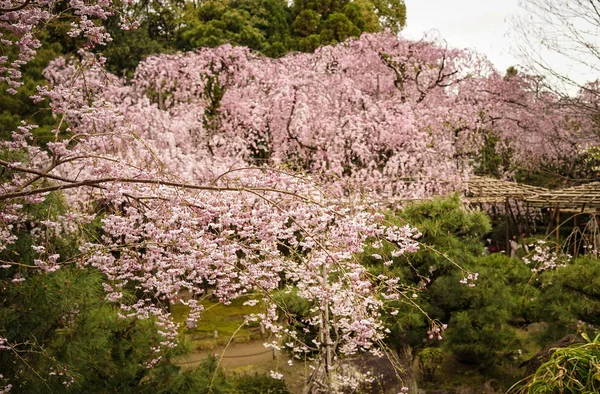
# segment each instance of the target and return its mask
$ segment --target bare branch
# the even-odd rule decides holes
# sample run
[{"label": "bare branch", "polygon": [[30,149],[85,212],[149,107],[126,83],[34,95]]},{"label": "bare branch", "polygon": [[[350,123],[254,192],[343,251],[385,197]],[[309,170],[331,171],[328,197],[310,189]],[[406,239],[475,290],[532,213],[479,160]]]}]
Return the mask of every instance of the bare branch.
[{"label": "bare branch", "polygon": [[225,187],[198,185],[182,182],[173,182],[162,180],[144,179],[140,179],[120,177],[110,177],[78,181],[32,169],[13,166],[6,162],[0,160],[0,165],[19,172],[34,174],[46,178],[60,181],[67,183],[64,184],[24,191],[6,193],[0,195],[0,201],[16,198],[47,193],[55,191],[71,189],[83,187],[98,187],[108,183],[142,184],[174,187],[184,189],[223,192],[231,191],[238,192],[262,193],[266,192],[270,192],[289,195],[297,197],[305,201],[311,200],[294,192],[273,188],[244,186],[234,187]]},{"label": "bare branch", "polygon": [[30,4],[31,0],[26,0],[21,4],[12,8],[0,8],[0,13],[14,12],[17,11],[21,10],[28,6]]}]

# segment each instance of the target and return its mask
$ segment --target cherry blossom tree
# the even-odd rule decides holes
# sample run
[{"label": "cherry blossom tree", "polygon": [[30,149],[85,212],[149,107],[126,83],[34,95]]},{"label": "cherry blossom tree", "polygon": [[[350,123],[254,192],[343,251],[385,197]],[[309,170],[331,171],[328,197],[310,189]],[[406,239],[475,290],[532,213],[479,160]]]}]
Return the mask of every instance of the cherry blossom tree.
[{"label": "cherry blossom tree", "polygon": [[[445,92],[445,88],[458,81],[451,60],[452,54],[428,44],[402,42],[388,34],[368,36],[339,46],[322,48],[313,55],[296,55],[277,60],[260,58],[242,49],[226,47],[181,55],[170,55],[151,58],[138,67],[134,84],[139,92],[151,96],[172,116],[194,116],[197,120],[193,138],[212,155],[218,157],[242,157],[245,162],[257,165],[273,164],[320,175],[340,196],[357,192],[376,192],[385,197],[396,195],[404,197],[424,196],[454,190],[465,170],[465,166],[456,165],[454,144],[447,140],[451,115],[439,100],[447,100],[448,106],[455,98]],[[215,116],[206,112],[214,106],[215,85],[220,93]],[[422,72],[402,75],[399,67],[410,70],[420,67]],[[393,56],[406,56],[410,50],[415,53],[412,58],[397,60]],[[430,56],[429,62],[416,55]],[[440,109],[438,116],[430,111]],[[391,48],[395,53],[384,53]]]},{"label": "cherry blossom tree", "polygon": [[[170,104],[179,92],[156,90],[157,103],[147,89],[127,85],[102,69],[102,59],[83,54],[82,61],[56,60],[46,72],[52,87],[41,87],[34,101],[49,96],[52,110],[58,119],[55,141],[42,148],[32,143],[33,125],[24,124],[13,133],[12,141],[2,142],[1,229],[0,249],[8,252],[22,231],[30,230],[35,257],[31,265],[14,256],[1,261],[14,286],[38,272],[52,272],[67,264],[96,268],[105,275],[107,299],[119,305],[123,317],[155,318],[163,339],[154,348],[157,357],[147,362],[149,368],[159,362],[163,353],[173,346],[178,330],[165,306],[178,301],[189,306],[188,324],[193,324],[201,318],[202,306],[198,299],[210,292],[225,303],[244,295],[250,304],[262,299],[269,305],[265,313],[249,316],[248,322],[256,320],[276,335],[272,346],[280,346],[284,336],[296,355],[315,353],[315,370],[309,385],[311,391],[344,390],[345,380],[336,374],[335,364],[338,357],[364,351],[383,354],[379,345],[386,331],[380,319],[384,298],[400,298],[405,290],[397,279],[380,276],[375,282],[355,258],[368,240],[382,238],[396,246],[396,255],[417,249],[416,233],[411,227],[386,226],[383,216],[374,205],[345,206],[335,193],[323,189],[307,175],[298,175],[281,169],[240,164],[239,155],[211,154],[212,147],[207,143],[195,145],[211,127],[205,114],[198,120],[200,101],[176,108]],[[273,293],[292,289],[315,305],[305,323],[319,327],[319,337],[312,344],[303,342],[279,320],[286,309],[274,302]],[[40,221],[28,214],[30,208],[59,193],[71,209]],[[56,252],[51,240],[65,235],[81,239],[77,256],[67,259]],[[102,221],[102,237],[88,238],[81,227],[94,220]],[[133,292],[137,296],[133,304],[125,294]],[[210,74],[201,86],[204,91],[209,86]],[[3,349],[12,349],[11,344],[2,339]],[[170,81],[157,79],[163,89]],[[184,289],[193,296],[181,298]]]},{"label": "cherry blossom tree", "polygon": [[[155,319],[164,339],[155,345],[156,358],[147,362],[151,368],[174,343],[178,328],[167,310],[170,303],[181,302],[189,306],[188,324],[195,325],[203,313],[200,299],[210,293],[224,303],[243,296],[251,304],[263,299],[268,306],[265,313],[248,316],[275,334],[274,347],[285,343],[298,357],[315,353],[315,368],[306,390],[332,392],[350,383],[337,373],[336,362],[359,351],[386,352],[379,344],[387,331],[380,318],[387,299],[406,298],[404,284],[392,276],[371,277],[355,256],[368,244],[393,246],[395,256],[416,250],[418,234],[413,228],[388,225],[377,202],[411,199],[462,190],[462,180],[473,170],[472,159],[484,144],[486,133],[493,133],[515,152],[514,161],[536,165],[575,152],[573,138],[582,128],[566,121],[553,97],[536,92],[527,77],[501,78],[484,58],[467,51],[445,48],[434,43],[405,41],[385,32],[317,50],[314,54],[294,54],[278,60],[262,58],[246,49],[227,46],[183,54],[153,56],[142,62],[130,84],[104,70],[103,59],[82,51],[80,60],[57,58],[45,72],[51,86],[40,87],[34,101],[48,97],[57,120],[55,139],[43,149],[32,142],[33,125],[23,124],[1,148],[0,165],[3,169],[0,196],[0,250],[10,250],[22,229],[31,229],[35,258],[31,265],[12,257],[1,264],[16,285],[34,272],[51,272],[66,264],[95,268],[104,274],[107,299],[117,304],[123,316]],[[8,1],[0,15],[0,22],[18,39],[25,55],[1,70],[7,83],[18,89],[18,67],[31,58],[36,26],[53,16],[50,3],[24,3],[22,8]],[[314,307],[303,323],[318,328],[319,336],[308,344],[281,321],[286,312],[273,295],[294,290]],[[108,17],[107,4],[70,5],[78,17],[71,34],[85,34],[93,45],[109,40],[87,17]],[[66,200],[70,209],[41,221],[28,214],[28,209],[46,200],[50,193]],[[50,239],[70,234],[81,240],[76,257],[67,259],[55,252]],[[103,231],[101,237],[86,237],[81,226],[99,220]],[[430,332],[439,334],[442,327],[433,321]],[[469,285],[477,275],[464,273]]]},{"label": "cherry blossom tree", "polygon": [[478,149],[491,135],[501,141],[496,147],[498,153],[511,156],[508,171],[517,168],[531,170],[546,170],[560,168],[568,174],[574,174],[581,170],[582,151],[597,142],[597,136],[592,125],[583,113],[576,110],[559,96],[543,88],[541,78],[525,75],[508,75],[504,77],[494,74],[480,82],[471,81],[467,83],[482,83],[479,88],[467,87],[478,93],[474,96],[466,92],[467,99],[476,101],[479,105],[480,128]]},{"label": "cherry blossom tree", "polygon": [[[382,214],[367,206],[343,207],[308,179],[272,169],[244,169],[212,175],[213,168],[197,174],[187,173],[176,146],[174,158],[155,149],[156,140],[139,138],[133,125],[104,97],[91,97],[108,91],[100,88],[115,80],[103,73],[93,58],[88,64],[67,65],[50,75],[57,87],[41,92],[53,97],[53,109],[69,126],[70,137],[48,144],[48,152],[28,143],[31,127],[23,126],[3,148],[20,159],[0,162],[9,174],[2,186],[3,216],[3,249],[16,241],[14,232],[31,225],[36,257],[33,267],[17,261],[3,261],[3,268],[12,271],[14,284],[27,279],[28,272],[38,270],[50,272],[65,264],[93,266],[105,274],[107,299],[120,305],[123,316],[143,318],[154,316],[164,338],[155,348],[157,358],[148,361],[149,367],[160,361],[161,353],[172,347],[178,331],[167,310],[160,305],[181,301],[190,307],[189,324],[195,324],[203,310],[197,299],[209,291],[225,303],[242,296],[249,296],[249,304],[263,298],[270,306],[265,313],[248,317],[248,321],[257,320],[282,340],[285,334],[295,353],[322,352],[313,376],[326,376],[325,382],[315,379],[312,383],[329,392],[340,382],[334,378],[333,360],[336,353],[349,355],[361,350],[380,352],[375,344],[383,338],[385,328],[379,320],[383,304],[379,294],[397,298],[403,289],[396,279],[381,277],[382,289],[374,289],[371,278],[353,255],[361,251],[368,238],[384,238],[396,245],[399,253],[416,250],[415,230],[384,225]],[[305,344],[279,321],[278,308],[272,298],[273,292],[289,290],[293,286],[316,306],[306,323],[320,327],[320,340]],[[26,218],[27,206],[43,201],[48,194],[61,191],[72,210],[60,216],[38,223]],[[48,241],[52,237],[71,233],[82,236],[80,252],[76,260],[62,260]],[[101,239],[87,240],[79,233],[79,225],[101,217],[103,232]],[[133,305],[123,299],[126,291],[133,291],[140,296]],[[186,290],[195,297],[181,299],[182,290]],[[98,214],[98,204],[103,201],[106,207]],[[83,78],[81,66],[91,68]]]},{"label": "cherry blossom tree", "polygon": [[[50,22],[57,19],[70,24],[70,29],[67,33],[69,37],[84,37],[86,42],[85,46],[89,48],[109,42],[111,38],[102,26],[95,23],[96,20],[105,19],[112,15],[111,2],[103,0],[87,2],[77,0],[69,1],[64,7],[54,0],[3,0],[0,4],[0,42],[4,49],[0,58],[0,83],[5,82],[8,86],[7,92],[14,94],[17,88],[22,85],[20,68],[28,63],[36,54],[36,50],[42,45],[37,35]],[[121,15],[121,24],[123,28],[130,28],[136,23]],[[16,48],[9,52],[8,48]]]},{"label": "cherry blossom tree", "polygon": [[332,47],[324,47],[311,54],[292,55],[278,60],[261,58],[239,48],[224,47],[193,53],[152,57],[139,66],[133,85],[172,116],[196,116],[196,129],[193,138],[214,157],[242,157],[246,163],[283,165],[318,175],[341,195],[359,192],[370,193],[388,201],[393,198],[417,198],[461,190],[461,181],[477,164],[477,157],[492,137],[500,142],[494,148],[509,159],[500,173],[509,174],[517,167],[535,169],[578,161],[580,150],[597,139],[589,125],[559,97],[541,89],[539,79],[521,74],[503,77],[497,73],[485,58],[471,52],[444,48],[433,43],[399,40],[391,34],[370,35]]}]

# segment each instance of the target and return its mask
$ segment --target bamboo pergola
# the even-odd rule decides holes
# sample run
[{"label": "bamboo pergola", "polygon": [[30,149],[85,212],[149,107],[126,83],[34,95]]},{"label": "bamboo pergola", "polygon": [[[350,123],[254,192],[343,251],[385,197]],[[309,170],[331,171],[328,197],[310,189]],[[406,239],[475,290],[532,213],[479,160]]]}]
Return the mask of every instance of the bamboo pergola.
[{"label": "bamboo pergola", "polygon": [[532,196],[525,198],[525,200],[530,206],[554,208],[558,207],[564,210],[576,210],[580,211],[589,210],[600,210],[600,182],[594,182],[583,185],[552,191],[548,191]]},{"label": "bamboo pergola", "polygon": [[473,176],[467,182],[468,188],[466,200],[472,204],[503,204],[507,218],[506,225],[506,247],[508,248],[510,237],[510,223],[511,219],[518,232],[522,231],[518,218],[522,215],[518,210],[518,205],[515,206],[517,210],[516,215],[511,207],[510,200],[519,201],[523,201],[527,198],[547,192],[548,189],[487,177]]},{"label": "bamboo pergola", "polygon": [[507,199],[526,200],[527,198],[548,192],[548,189],[492,178],[487,177],[473,176],[468,181],[467,201],[471,203],[505,203]]},{"label": "bamboo pergola", "polygon": [[[596,219],[600,213],[600,182],[595,182],[563,189],[553,190],[491,178],[481,177],[472,177],[468,182],[468,190],[466,200],[471,203],[481,203],[504,204],[507,217],[513,221],[519,230],[518,219],[520,215],[518,211],[516,216],[511,207],[510,200],[523,202],[527,211],[530,207],[537,208],[549,208],[551,216],[546,234],[555,232],[557,248],[559,244],[559,230],[561,226],[560,218],[562,213],[571,212],[574,228],[577,229],[578,221],[578,216],[591,214],[595,221],[600,221],[600,218]],[[600,232],[594,228],[594,249],[600,248]],[[510,235],[509,223],[507,219],[506,241],[508,245]]]},{"label": "bamboo pergola", "polygon": [[[556,233],[556,243],[559,244],[560,212],[571,212],[574,226],[573,232],[569,238],[575,238],[578,231],[580,237],[584,237],[583,232],[589,230],[593,234],[587,237],[593,241],[588,241],[596,252],[600,246],[600,234],[598,231],[598,224],[597,216],[600,211],[600,182],[594,182],[586,184],[547,192],[526,198],[526,203],[531,206],[536,207],[554,208],[554,225]],[[591,214],[591,218],[590,223],[595,223],[588,230],[588,223],[582,233],[578,226],[578,216],[583,215],[588,218],[587,214]],[[576,242],[573,242],[573,255],[578,254],[578,246]],[[547,232],[549,234],[550,225]]]}]

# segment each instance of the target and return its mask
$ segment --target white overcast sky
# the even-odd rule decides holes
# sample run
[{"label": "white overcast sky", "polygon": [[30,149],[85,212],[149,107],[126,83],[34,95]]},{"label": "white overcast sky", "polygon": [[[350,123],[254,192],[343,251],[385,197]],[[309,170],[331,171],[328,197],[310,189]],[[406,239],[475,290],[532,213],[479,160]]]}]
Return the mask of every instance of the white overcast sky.
[{"label": "white overcast sky", "polygon": [[427,33],[446,40],[451,47],[474,49],[486,55],[495,65],[500,72],[504,72],[509,66],[519,64],[518,60],[511,53],[511,47],[508,35],[510,27],[510,18],[520,11],[517,0],[405,0],[407,11],[407,26],[402,32],[403,36],[410,39],[420,39]]}]

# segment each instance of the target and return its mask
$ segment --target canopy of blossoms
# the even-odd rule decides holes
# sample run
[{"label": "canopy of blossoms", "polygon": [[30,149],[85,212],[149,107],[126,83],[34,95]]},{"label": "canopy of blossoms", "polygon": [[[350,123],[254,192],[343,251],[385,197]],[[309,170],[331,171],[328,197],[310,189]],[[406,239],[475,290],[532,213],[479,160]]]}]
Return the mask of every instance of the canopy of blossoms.
[{"label": "canopy of blossoms", "polygon": [[[45,72],[51,85],[39,88],[35,101],[48,97],[57,120],[55,141],[42,148],[32,143],[32,125],[23,124],[3,146],[0,164],[4,169],[0,191],[0,251],[10,247],[24,228],[31,229],[36,257],[32,267],[16,260],[1,262],[17,284],[34,271],[52,271],[66,264],[94,267],[104,273],[107,298],[120,306],[122,316],[155,317],[163,337],[149,366],[160,362],[161,353],[173,345],[178,330],[164,304],[181,301],[190,307],[189,324],[201,319],[202,305],[196,300],[209,290],[224,303],[250,294],[250,304],[262,298],[269,306],[265,313],[248,317],[291,343],[298,354],[317,351],[315,376],[331,375],[334,356],[369,351],[380,354],[378,344],[386,332],[380,318],[385,299],[403,298],[405,289],[396,277],[371,277],[355,258],[368,242],[383,247],[383,240],[394,247],[388,262],[394,257],[417,250],[417,230],[387,225],[375,201],[442,194],[461,189],[464,176],[473,171],[473,159],[492,134],[503,142],[497,147],[514,151],[514,160],[534,166],[576,154],[582,130],[553,99],[532,90],[533,79],[519,77],[501,78],[484,59],[470,52],[443,48],[427,42],[410,42],[383,32],[318,50],[313,54],[294,54],[278,60],[262,58],[245,49],[226,46],[184,54],[152,56],[142,63],[129,84],[103,70],[103,59],[83,52],[80,59],[56,59]],[[48,2],[17,3],[0,1],[0,28],[13,34],[2,42],[20,47],[17,58],[0,57],[0,75],[13,91],[20,86],[18,69],[35,55],[35,28],[53,16]],[[272,291],[293,288],[314,306],[305,323],[319,328],[319,338],[307,344],[280,321]],[[110,39],[87,17],[107,17],[108,4],[86,5],[70,2],[78,17],[70,34],[85,34],[93,45]],[[50,193],[64,199],[70,209],[43,220],[30,217],[28,207],[45,202]],[[54,252],[52,238],[73,234],[81,240],[76,258],[67,259]],[[81,227],[94,220],[102,222],[102,237],[87,239]],[[138,296],[134,304],[125,300],[128,290]],[[329,377],[324,390],[331,391],[333,383]],[[192,296],[181,300],[182,289]]]}]

